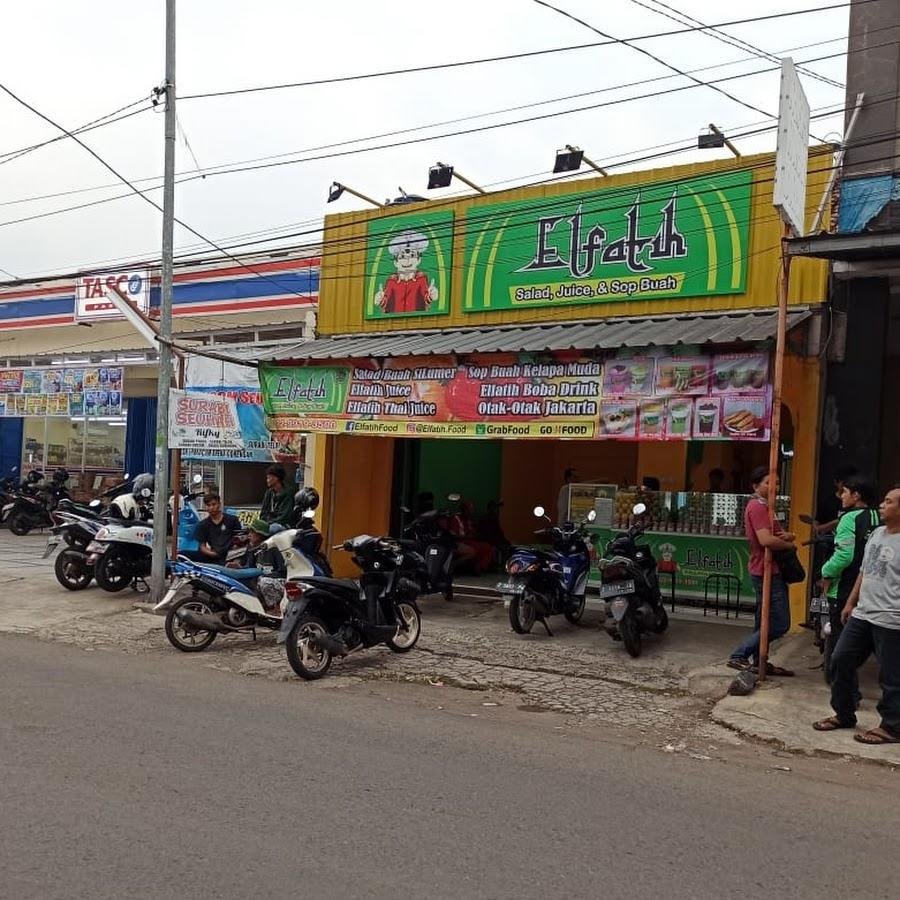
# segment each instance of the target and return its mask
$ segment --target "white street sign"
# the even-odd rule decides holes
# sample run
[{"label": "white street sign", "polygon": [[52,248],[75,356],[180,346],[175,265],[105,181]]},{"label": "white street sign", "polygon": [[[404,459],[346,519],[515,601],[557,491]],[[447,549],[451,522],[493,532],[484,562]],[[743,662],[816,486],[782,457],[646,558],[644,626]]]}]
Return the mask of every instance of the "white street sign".
[{"label": "white street sign", "polygon": [[783,58],[782,63],[778,129],[773,202],[785,223],[791,227],[796,235],[801,236],[805,234],[806,191],[810,113],[809,104],[791,58]]}]

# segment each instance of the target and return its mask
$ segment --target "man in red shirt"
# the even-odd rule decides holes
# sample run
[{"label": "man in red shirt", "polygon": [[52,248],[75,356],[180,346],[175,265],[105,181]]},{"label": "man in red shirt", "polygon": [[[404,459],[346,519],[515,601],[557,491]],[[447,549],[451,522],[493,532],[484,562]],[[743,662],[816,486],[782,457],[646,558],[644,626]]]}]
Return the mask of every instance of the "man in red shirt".
[{"label": "man in red shirt", "polygon": [[[751,483],[754,493],[747,505],[744,517],[745,532],[750,546],[749,571],[755,588],[757,601],[754,632],[733,651],[728,662],[729,666],[736,669],[757,668],[759,655],[762,591],[765,551],[767,547],[774,551],[795,548],[795,536],[784,531],[779,521],[770,519],[768,508],[769,491],[778,491],[777,478],[774,485],[770,483],[768,467],[760,466],[751,473]],[[773,560],[769,625],[769,637],[771,642],[785,634],[790,629],[790,611],[787,586]],[[768,663],[767,674],[784,676],[793,675],[791,671]]]},{"label": "man in red shirt", "polygon": [[388,246],[388,251],[393,258],[397,273],[388,277],[383,287],[375,294],[375,302],[385,314],[394,314],[424,312],[438,299],[438,291],[434,284],[419,268],[422,256],[427,248],[429,240],[423,233],[412,231],[405,231],[393,237]]}]

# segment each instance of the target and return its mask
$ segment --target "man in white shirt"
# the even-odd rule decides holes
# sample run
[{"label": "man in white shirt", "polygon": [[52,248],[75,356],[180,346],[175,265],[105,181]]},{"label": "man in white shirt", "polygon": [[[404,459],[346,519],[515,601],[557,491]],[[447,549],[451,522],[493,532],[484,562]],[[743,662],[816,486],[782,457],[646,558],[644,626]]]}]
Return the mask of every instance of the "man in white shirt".
[{"label": "man in white shirt", "polygon": [[877,708],[882,720],[878,727],[854,736],[857,741],[867,744],[900,743],[900,485],[887,492],[880,509],[883,526],[876,529],[868,540],[859,576],[842,612],[842,619],[846,624],[832,656],[832,705],[835,715],[815,723],[813,727],[822,732],[856,726],[854,683],[855,671],[874,653],[879,664],[882,696]]}]

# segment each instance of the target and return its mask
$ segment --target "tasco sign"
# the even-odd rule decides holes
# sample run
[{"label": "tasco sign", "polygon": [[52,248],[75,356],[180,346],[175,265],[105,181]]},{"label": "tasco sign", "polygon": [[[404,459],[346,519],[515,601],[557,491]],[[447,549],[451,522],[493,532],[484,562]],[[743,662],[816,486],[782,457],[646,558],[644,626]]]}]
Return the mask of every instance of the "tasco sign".
[{"label": "tasco sign", "polygon": [[752,174],[743,171],[530,200],[471,206],[466,214],[462,298],[464,312],[493,310],[742,293],[746,288]]},{"label": "tasco sign", "polygon": [[121,318],[121,314],[109,299],[108,294],[114,286],[140,311],[147,314],[150,307],[150,271],[143,270],[132,272],[120,272],[108,274],[87,274],[79,276],[76,283],[76,320],[87,320]]}]

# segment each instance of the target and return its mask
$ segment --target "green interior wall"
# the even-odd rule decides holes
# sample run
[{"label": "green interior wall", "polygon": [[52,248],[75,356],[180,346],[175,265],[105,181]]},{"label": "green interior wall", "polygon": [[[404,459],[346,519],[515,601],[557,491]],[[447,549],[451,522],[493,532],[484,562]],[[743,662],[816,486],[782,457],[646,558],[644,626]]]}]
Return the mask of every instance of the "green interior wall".
[{"label": "green interior wall", "polygon": [[438,507],[449,493],[460,493],[464,498],[473,502],[479,511],[483,511],[488,501],[501,498],[502,445],[501,441],[479,440],[426,440],[419,441],[418,480],[417,491],[430,491],[434,493]]}]

